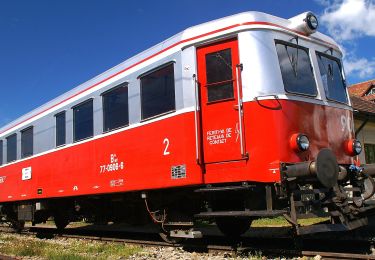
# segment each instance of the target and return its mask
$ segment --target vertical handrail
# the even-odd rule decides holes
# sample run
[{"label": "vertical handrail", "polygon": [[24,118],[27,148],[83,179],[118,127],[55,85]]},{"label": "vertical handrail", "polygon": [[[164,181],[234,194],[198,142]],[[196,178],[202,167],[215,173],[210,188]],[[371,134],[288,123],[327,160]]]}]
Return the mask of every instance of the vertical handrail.
[{"label": "vertical handrail", "polygon": [[236,67],[236,80],[237,90],[238,108],[239,128],[240,141],[241,151],[241,156],[244,157],[245,157],[245,152],[243,136],[243,129],[242,114],[243,116],[242,110],[243,106],[242,108],[241,90],[240,88],[242,87],[240,81],[241,73],[243,66],[242,64],[237,64]]},{"label": "vertical handrail", "polygon": [[199,134],[198,125],[198,112],[200,109],[199,101],[198,88],[198,82],[196,76],[196,74],[193,74],[194,87],[195,95],[195,106],[194,110],[195,128],[195,133],[196,151],[196,160],[198,164],[200,164],[199,149],[199,139],[198,132]]}]

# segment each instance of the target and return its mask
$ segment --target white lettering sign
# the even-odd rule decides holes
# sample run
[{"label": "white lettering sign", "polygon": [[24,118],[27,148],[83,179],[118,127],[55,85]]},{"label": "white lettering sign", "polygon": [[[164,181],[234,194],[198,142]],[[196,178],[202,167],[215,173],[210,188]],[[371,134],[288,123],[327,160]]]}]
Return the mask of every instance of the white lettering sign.
[{"label": "white lettering sign", "polygon": [[23,168],[22,171],[22,180],[30,180],[32,177],[32,168],[30,167],[26,167],[28,168]]},{"label": "white lettering sign", "polygon": [[120,161],[119,160],[116,154],[110,154],[109,162],[108,164],[100,165],[100,173],[111,172],[119,171],[124,169],[124,162]]},{"label": "white lettering sign", "polygon": [[119,179],[115,180],[111,180],[110,183],[110,187],[119,187],[124,185],[124,180],[122,179]]},{"label": "white lettering sign", "polygon": [[6,179],[6,176],[1,176],[0,179],[0,183],[4,183]]},{"label": "white lettering sign", "polygon": [[226,143],[228,139],[232,138],[232,128],[225,128],[227,129],[223,129],[211,130],[207,131],[206,136],[207,136],[206,138],[210,145],[224,144]]}]

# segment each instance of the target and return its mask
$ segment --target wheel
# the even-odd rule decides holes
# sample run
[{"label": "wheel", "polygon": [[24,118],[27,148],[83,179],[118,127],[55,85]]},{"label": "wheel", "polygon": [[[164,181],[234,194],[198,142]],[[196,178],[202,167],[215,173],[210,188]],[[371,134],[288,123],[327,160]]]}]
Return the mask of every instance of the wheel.
[{"label": "wheel", "polygon": [[219,229],[225,236],[233,238],[237,238],[239,237],[247,231],[250,227],[252,220],[253,219],[245,218],[226,217],[222,217],[220,218],[216,218],[216,224]]},{"label": "wheel", "polygon": [[67,216],[60,214],[55,214],[54,217],[54,222],[58,230],[61,231],[69,224],[69,220]]},{"label": "wheel", "polygon": [[11,220],[11,227],[17,232],[21,232],[23,229],[25,225],[25,221],[21,220]]}]

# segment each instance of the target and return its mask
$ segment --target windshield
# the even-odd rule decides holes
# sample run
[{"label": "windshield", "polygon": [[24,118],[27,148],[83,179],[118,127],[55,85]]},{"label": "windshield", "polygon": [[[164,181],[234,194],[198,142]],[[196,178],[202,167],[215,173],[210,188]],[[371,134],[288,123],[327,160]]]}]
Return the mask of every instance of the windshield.
[{"label": "windshield", "polygon": [[338,59],[335,58],[322,53],[317,52],[317,57],[319,66],[320,74],[322,79],[323,85],[327,99],[328,99],[340,102],[347,103],[348,101],[346,90],[346,86],[341,72],[341,64]]},{"label": "windshield", "polygon": [[307,49],[303,47],[293,44],[276,41],[276,48],[285,89],[287,92],[312,96],[317,96],[317,90],[312,67]]}]

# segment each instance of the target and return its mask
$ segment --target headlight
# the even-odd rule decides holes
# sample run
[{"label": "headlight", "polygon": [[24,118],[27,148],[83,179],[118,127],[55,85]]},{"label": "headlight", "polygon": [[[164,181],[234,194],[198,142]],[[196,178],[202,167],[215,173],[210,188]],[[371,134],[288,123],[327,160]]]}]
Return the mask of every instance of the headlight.
[{"label": "headlight", "polygon": [[313,14],[312,13],[308,13],[306,17],[306,21],[307,25],[310,29],[314,31],[317,30],[318,26],[318,21],[317,17]]},{"label": "headlight", "polygon": [[304,151],[308,150],[310,145],[309,140],[306,135],[300,134],[297,138],[297,143],[300,150]]},{"label": "headlight", "polygon": [[298,151],[306,151],[309,149],[310,143],[308,137],[304,134],[297,133],[299,134],[293,134],[290,140],[290,145],[293,150]]},{"label": "headlight", "polygon": [[346,142],[346,150],[348,154],[352,156],[359,155],[362,151],[362,146],[361,142],[355,139],[351,139]]},{"label": "headlight", "polygon": [[352,144],[354,153],[357,155],[359,155],[361,153],[362,149],[362,145],[360,141],[356,140],[354,140]]},{"label": "headlight", "polygon": [[313,33],[317,30],[319,23],[316,15],[315,15],[311,12],[305,12],[301,14],[300,14],[289,19],[290,22],[288,26],[290,29],[305,33],[307,35],[309,35]]}]

